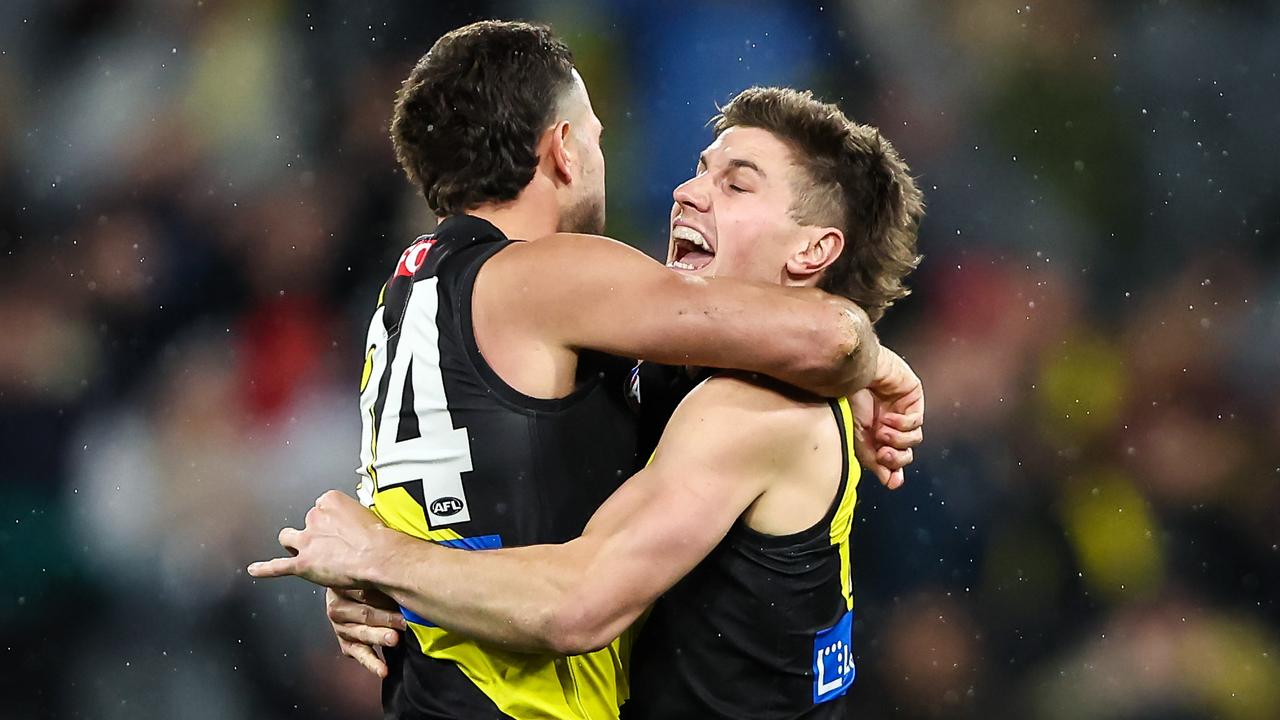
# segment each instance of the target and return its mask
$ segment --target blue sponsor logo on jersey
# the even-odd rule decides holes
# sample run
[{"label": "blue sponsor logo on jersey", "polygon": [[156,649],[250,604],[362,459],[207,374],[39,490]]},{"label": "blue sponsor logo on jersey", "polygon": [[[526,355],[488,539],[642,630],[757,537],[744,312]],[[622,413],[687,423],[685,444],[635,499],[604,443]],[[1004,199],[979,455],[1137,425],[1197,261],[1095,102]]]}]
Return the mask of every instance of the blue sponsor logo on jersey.
[{"label": "blue sponsor logo on jersey", "polygon": [[851,643],[853,614],[850,610],[832,627],[818,632],[815,637],[814,648],[814,703],[817,704],[831,700],[844,694],[853,683],[856,673]]}]

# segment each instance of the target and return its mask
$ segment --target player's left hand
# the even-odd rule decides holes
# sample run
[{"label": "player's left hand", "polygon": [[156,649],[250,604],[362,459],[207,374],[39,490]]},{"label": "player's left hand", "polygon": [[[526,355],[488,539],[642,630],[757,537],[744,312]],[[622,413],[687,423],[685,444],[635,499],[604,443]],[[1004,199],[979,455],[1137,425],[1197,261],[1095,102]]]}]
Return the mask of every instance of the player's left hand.
[{"label": "player's left hand", "polygon": [[279,543],[293,555],[250,564],[247,569],[251,576],[261,578],[294,575],[319,585],[332,588],[355,588],[368,586],[362,579],[365,569],[373,566],[375,554],[389,531],[373,513],[349,496],[331,489],[320,496],[306,515],[304,529],[284,528],[279,535]]},{"label": "player's left hand", "polygon": [[856,425],[855,452],[860,463],[890,489],[901,487],[905,481],[905,468],[914,461],[913,449],[923,441],[924,395],[921,380],[903,359],[887,347],[881,347],[876,377],[868,387],[850,397],[850,404]]},{"label": "player's left hand", "polygon": [[342,654],[355,660],[364,668],[380,678],[385,679],[389,673],[388,665],[375,648],[396,646],[400,637],[399,632],[406,629],[405,621],[398,607],[392,599],[376,591],[356,590],[338,590],[326,588],[327,614]]}]

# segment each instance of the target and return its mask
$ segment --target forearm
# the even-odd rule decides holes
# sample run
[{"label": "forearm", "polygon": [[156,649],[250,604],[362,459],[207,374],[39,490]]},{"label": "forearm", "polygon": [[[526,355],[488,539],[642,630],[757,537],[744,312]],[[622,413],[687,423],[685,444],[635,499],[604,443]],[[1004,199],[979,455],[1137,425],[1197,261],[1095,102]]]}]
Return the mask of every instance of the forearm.
[{"label": "forearm", "polygon": [[[860,349],[864,347],[865,314],[853,305],[821,292],[812,290],[761,288],[746,286],[740,290],[759,290],[759,295],[747,299],[755,309],[736,318],[742,337],[742,344],[732,350],[757,366],[740,368],[764,373],[803,389],[837,395],[854,372]],[[731,356],[721,366],[737,368]]]},{"label": "forearm", "polygon": [[[872,326],[865,312],[848,299],[811,288],[788,287],[729,278],[695,278],[664,267],[635,250],[608,238],[562,234],[507,249],[485,264],[477,278],[472,305],[504,323],[506,332],[519,332],[539,342],[576,350],[586,349],[673,365],[690,365],[757,372],[819,395],[835,397],[851,394],[860,379],[864,384],[875,364]],[[562,270],[567,264],[580,269],[570,283],[565,281]]]},{"label": "forearm", "polygon": [[560,652],[560,638],[556,637],[554,620],[568,598],[574,583],[573,572],[559,573],[541,546],[502,551],[468,551],[446,548],[389,530],[386,546],[363,579],[395,600],[400,606],[444,628],[514,650],[537,652]]}]

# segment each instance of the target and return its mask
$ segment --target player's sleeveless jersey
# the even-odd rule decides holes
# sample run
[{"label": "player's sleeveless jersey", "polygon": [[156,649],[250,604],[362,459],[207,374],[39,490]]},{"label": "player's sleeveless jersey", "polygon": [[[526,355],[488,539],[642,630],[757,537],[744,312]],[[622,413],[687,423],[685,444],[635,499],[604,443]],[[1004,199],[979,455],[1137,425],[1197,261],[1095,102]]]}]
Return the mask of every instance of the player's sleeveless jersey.
[{"label": "player's sleeveless jersey", "polygon": [[[624,397],[629,363],[601,355],[581,354],[578,390],[564,399],[542,400],[526,397],[505,384],[481,357],[471,327],[471,291],[481,264],[512,242],[490,223],[470,216],[454,216],[406,249],[382,293],[369,330],[360,401],[363,423],[359,495],[389,526],[417,537],[468,550],[566,541],[579,535],[595,509],[639,466],[636,421]],[[388,718],[613,718],[627,687],[618,647],[568,659],[509,652],[467,640],[406,611],[410,623],[402,644],[387,654],[392,672],[382,692]]]},{"label": "player's sleeveless jersey", "polygon": [[860,471],[853,454],[852,416],[846,399],[830,402],[843,439],[842,481],[824,518],[807,530],[786,536],[766,536],[738,521],[722,541],[702,562],[655,603],[637,638],[631,660],[631,699],[621,708],[624,720],[730,719],[777,720],[797,718],[845,718],[845,694],[856,674],[851,651],[853,607],[849,553],[850,533]]}]

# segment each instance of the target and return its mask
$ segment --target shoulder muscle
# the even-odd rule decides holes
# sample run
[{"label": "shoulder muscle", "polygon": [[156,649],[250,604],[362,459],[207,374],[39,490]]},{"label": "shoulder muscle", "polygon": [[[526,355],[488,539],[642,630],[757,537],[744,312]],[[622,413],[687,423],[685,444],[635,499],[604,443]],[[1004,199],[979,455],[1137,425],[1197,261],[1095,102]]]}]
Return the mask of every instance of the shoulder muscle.
[{"label": "shoulder muscle", "polygon": [[792,397],[780,388],[771,387],[770,382],[745,376],[724,374],[708,379],[692,391],[676,409],[659,444],[654,463],[662,461],[664,452],[684,458],[696,457],[719,474],[732,474],[744,480],[750,478],[761,484],[761,490],[778,475],[787,473],[793,465],[794,457],[814,423],[813,404]]}]

